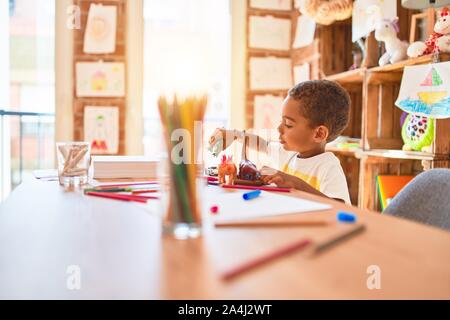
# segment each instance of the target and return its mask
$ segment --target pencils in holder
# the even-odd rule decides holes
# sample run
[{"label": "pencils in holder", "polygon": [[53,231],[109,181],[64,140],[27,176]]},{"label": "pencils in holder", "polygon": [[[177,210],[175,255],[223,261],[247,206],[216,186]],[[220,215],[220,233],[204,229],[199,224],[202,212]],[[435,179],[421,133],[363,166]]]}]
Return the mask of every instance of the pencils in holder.
[{"label": "pencils in holder", "polygon": [[[207,103],[207,97],[190,97],[180,100],[175,96],[171,101],[163,96],[158,99],[158,105],[168,153],[168,160],[167,164],[169,176],[168,186],[169,202],[166,216],[165,225],[187,224],[188,226],[193,225],[201,225],[201,218],[200,207],[198,203],[196,185],[198,166],[196,162],[198,153],[203,152],[197,148],[201,145],[197,140],[202,139],[202,132],[198,130],[198,125],[202,123],[206,109]],[[183,137],[181,141],[173,141],[173,134],[177,130],[181,130],[177,132],[188,134],[190,137]],[[181,143],[183,147],[182,152],[178,151]]]}]

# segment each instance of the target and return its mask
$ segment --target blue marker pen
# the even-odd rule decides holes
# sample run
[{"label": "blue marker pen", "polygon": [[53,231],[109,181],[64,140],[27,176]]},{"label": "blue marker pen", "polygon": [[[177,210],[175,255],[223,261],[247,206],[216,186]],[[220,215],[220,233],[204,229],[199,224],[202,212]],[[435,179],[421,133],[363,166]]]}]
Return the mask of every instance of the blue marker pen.
[{"label": "blue marker pen", "polygon": [[356,220],[356,215],[354,215],[354,214],[341,211],[337,213],[337,220],[340,222],[350,223],[354,223]]},{"label": "blue marker pen", "polygon": [[261,190],[253,190],[255,191],[248,192],[243,194],[243,199],[246,200],[250,200],[254,198],[256,198],[261,194]]}]

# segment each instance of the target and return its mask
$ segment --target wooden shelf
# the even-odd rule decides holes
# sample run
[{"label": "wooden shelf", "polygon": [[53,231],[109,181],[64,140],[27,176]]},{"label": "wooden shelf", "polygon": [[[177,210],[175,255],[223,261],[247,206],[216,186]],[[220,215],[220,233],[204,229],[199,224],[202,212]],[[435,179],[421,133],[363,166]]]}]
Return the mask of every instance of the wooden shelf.
[{"label": "wooden shelf", "polygon": [[410,151],[397,150],[381,149],[375,149],[373,150],[366,150],[362,152],[362,155],[367,156],[377,157],[384,158],[401,159],[410,160],[431,160],[429,161],[438,160],[449,160],[448,156],[429,153],[424,152]]},{"label": "wooden shelf", "polygon": [[257,89],[259,90],[251,89],[253,90],[248,90],[248,94],[251,95],[277,95],[286,96],[287,93],[289,89],[277,89],[265,90]]},{"label": "wooden shelf", "polygon": [[346,149],[335,147],[337,146],[328,146],[324,149],[327,151],[328,151],[341,154],[345,156],[351,156],[356,158],[360,158],[360,154],[362,153],[362,149],[358,148],[353,149],[349,149],[345,148]]},{"label": "wooden shelf", "polygon": [[337,74],[328,76],[325,78],[326,80],[335,81],[341,84],[362,84],[366,70],[368,70],[365,68],[360,68],[352,70],[351,70]]},{"label": "wooden shelf", "polygon": [[[405,66],[419,65],[424,64],[431,63],[433,59],[433,54],[428,54],[430,55],[427,55],[415,58],[410,58],[406,60],[401,61],[394,64],[388,64],[388,65],[371,68],[368,70],[371,72],[402,72]],[[446,53],[442,53],[439,56],[441,62],[450,60],[450,54]]]}]

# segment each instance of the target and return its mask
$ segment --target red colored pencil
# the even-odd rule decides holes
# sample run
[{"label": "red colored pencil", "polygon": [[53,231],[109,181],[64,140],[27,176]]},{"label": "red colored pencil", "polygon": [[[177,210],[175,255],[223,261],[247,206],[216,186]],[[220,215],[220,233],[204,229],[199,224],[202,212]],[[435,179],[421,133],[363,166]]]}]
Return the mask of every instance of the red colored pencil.
[{"label": "red colored pencil", "polygon": [[287,192],[289,192],[292,190],[289,188],[275,187],[265,186],[267,187],[261,186],[256,186],[236,185],[227,185],[226,184],[222,185],[223,188],[238,189],[260,190],[267,191]]},{"label": "red colored pencil", "polygon": [[299,250],[303,249],[312,243],[312,241],[308,239],[303,239],[293,243],[280,248],[274,251],[261,256],[246,262],[223,273],[222,275],[222,279],[229,280],[243,273],[261,265],[265,263],[293,252]]},{"label": "red colored pencil", "polygon": [[[136,197],[140,197],[144,199],[161,199],[157,196],[148,196],[140,195]],[[131,196],[133,196],[132,194]]]},{"label": "red colored pencil", "polygon": [[100,197],[113,199],[125,201],[133,201],[142,203],[146,203],[148,199],[147,197],[142,196],[138,196],[119,194],[112,193],[96,192],[87,192],[84,194],[88,195]]}]

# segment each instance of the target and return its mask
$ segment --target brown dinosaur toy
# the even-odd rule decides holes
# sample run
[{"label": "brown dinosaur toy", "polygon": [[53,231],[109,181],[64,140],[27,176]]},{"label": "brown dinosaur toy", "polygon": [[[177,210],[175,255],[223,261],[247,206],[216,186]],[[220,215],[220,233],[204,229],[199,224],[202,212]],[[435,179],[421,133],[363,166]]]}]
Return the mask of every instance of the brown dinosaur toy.
[{"label": "brown dinosaur toy", "polygon": [[242,159],[239,165],[239,171],[238,178],[235,182],[238,184],[247,185],[260,186],[264,184],[261,179],[261,175],[257,168],[255,164],[248,160],[247,156],[248,140],[248,135],[244,139],[242,150]]},{"label": "brown dinosaur toy", "polygon": [[218,176],[219,184],[226,184],[226,176],[229,176],[228,183],[229,185],[233,185],[235,182],[237,171],[236,165],[232,162],[232,157],[230,156],[223,155],[221,161],[221,162],[218,167]]}]

